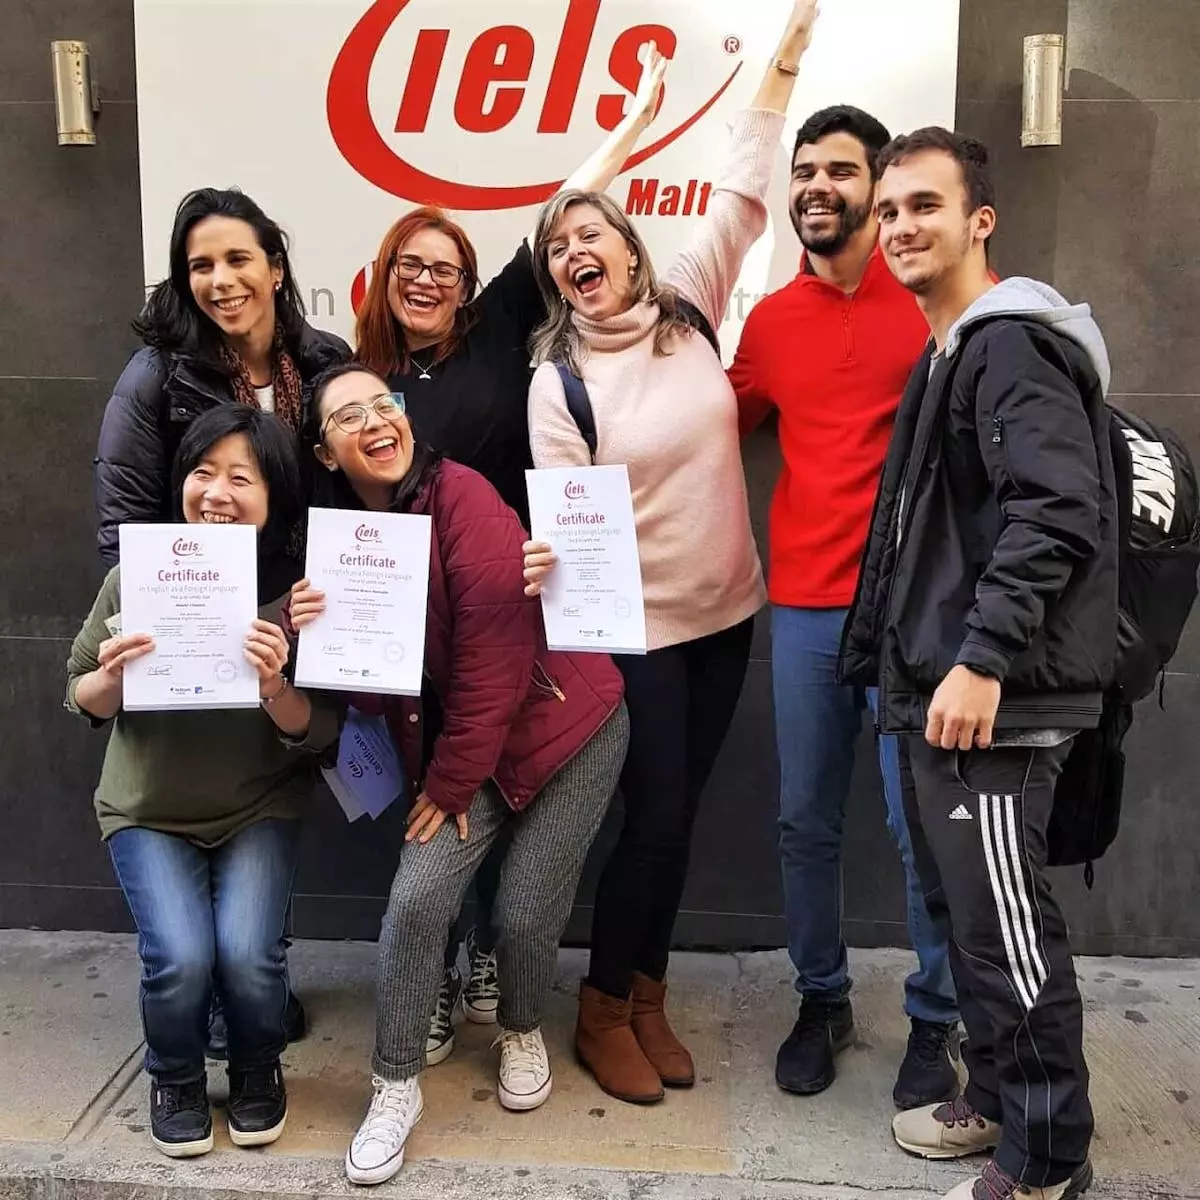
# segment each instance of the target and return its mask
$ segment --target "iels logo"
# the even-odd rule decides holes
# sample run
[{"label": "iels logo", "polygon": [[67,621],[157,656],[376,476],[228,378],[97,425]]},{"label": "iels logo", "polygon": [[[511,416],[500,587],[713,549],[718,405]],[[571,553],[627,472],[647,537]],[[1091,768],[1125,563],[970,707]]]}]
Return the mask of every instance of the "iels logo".
[{"label": "iels logo", "polygon": [[[448,64],[451,30],[445,27],[422,27],[414,31],[411,63],[400,92],[392,132],[405,136],[428,133],[432,107],[440,88],[454,86],[453,118],[459,130],[483,136],[506,128],[536,107],[536,134],[566,134],[579,103],[584,70],[593,51],[594,33],[603,0],[568,0],[544,96],[539,100],[528,92],[535,61],[552,50],[540,47],[533,32],[518,24],[499,24],[481,31],[472,41],[461,64]],[[391,194],[417,202],[433,202],[463,210],[495,210],[541,204],[560,187],[562,179],[498,186],[439,177],[403,155],[386,142],[372,115],[369,98],[372,68],[386,37],[413,0],[376,0],[353,28],[334,63],[327,88],[327,120],[336,145],[350,166],[369,182]],[[603,92],[592,101],[597,127],[610,131],[620,122],[641,77],[641,49],[652,40],[666,57],[674,56],[678,42],[674,31],[661,23],[642,23],[623,30],[608,49],[608,74],[623,91]],[[740,59],[716,90],[683,121],[629,158],[623,168],[628,171],[671,145],[702,118],[726,91],[741,67]],[[654,188],[643,187],[639,202],[652,206],[659,181],[653,179]],[[740,53],[738,38],[725,38],[725,54]],[[443,6],[428,0],[424,6],[429,15],[440,14]],[[671,198],[665,216],[680,211],[679,199]]]},{"label": "iels logo", "polygon": [[358,542],[363,543],[371,543],[380,544],[382,540],[381,535],[379,530],[366,524],[360,524],[355,531],[355,537]]},{"label": "iels logo", "polygon": [[177,538],[173,544],[172,549],[172,553],[178,557],[192,557],[199,556],[201,552],[201,548],[198,542],[184,538]]},{"label": "iels logo", "polygon": [[587,493],[585,485],[581,483],[572,481],[568,481],[564,487],[564,496],[571,501],[581,500],[587,498]]}]

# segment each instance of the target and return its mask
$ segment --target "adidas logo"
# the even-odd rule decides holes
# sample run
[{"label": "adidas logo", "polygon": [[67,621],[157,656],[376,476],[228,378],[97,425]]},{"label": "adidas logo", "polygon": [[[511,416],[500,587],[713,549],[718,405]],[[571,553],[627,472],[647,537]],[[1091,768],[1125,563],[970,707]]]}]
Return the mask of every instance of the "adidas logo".
[{"label": "adidas logo", "polygon": [[949,819],[961,821],[966,820],[973,820],[972,815],[964,804],[960,804],[957,808],[950,813]]}]

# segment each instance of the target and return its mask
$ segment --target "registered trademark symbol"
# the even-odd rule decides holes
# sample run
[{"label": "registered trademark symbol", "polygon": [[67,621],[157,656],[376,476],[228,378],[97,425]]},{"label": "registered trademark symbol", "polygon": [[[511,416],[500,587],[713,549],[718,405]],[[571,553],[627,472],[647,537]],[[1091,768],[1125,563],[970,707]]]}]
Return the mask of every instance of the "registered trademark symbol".
[{"label": "registered trademark symbol", "polygon": [[729,35],[724,39],[723,46],[725,53],[732,56],[739,54],[742,48],[742,43],[740,37],[733,35]]}]

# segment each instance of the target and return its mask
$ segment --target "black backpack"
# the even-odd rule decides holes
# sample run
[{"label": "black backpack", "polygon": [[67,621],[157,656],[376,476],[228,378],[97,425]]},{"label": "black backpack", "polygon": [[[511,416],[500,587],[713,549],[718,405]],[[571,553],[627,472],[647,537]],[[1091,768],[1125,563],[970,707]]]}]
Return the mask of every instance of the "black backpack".
[{"label": "black backpack", "polygon": [[1109,405],[1109,435],[1115,471],[1120,544],[1119,571],[1118,643],[1114,682],[1106,697],[1099,727],[1077,733],[1057,784],[1047,834],[1049,865],[1085,865],[1085,882],[1090,888],[1094,878],[1093,861],[1103,855],[1116,836],[1120,818],[1125,762],[1122,742],[1133,721],[1133,705],[1159,686],[1161,703],[1165,668],[1176,651],[1183,629],[1197,596],[1197,570],[1200,565],[1200,490],[1195,469],[1184,443],[1172,430],[1157,427],[1141,417]]},{"label": "black backpack", "polygon": [[[597,445],[597,433],[593,409],[583,381],[565,364],[558,363],[556,368],[563,387],[568,411],[578,427],[588,447],[590,457],[594,461]],[[710,322],[702,311],[684,297],[676,295],[676,310],[689,326],[703,335],[720,359],[719,342]]]}]

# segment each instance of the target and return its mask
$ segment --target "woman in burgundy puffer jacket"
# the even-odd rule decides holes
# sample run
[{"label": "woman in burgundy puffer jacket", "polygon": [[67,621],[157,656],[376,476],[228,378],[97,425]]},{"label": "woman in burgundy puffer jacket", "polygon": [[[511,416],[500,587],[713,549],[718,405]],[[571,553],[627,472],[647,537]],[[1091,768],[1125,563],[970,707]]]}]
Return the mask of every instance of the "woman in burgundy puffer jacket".
[{"label": "woman in burgundy puffer jacket", "polygon": [[[379,941],[374,1099],[345,1159],[353,1183],[381,1183],[400,1170],[405,1140],[422,1111],[420,1084],[430,1017],[441,983],[444,940],[476,869],[503,828],[513,825],[495,909],[500,986],[499,1099],[506,1108],[537,1108],[551,1092],[551,1072],[539,1028],[544,1000],[552,981],[558,947],[588,850],[609,805],[625,755],[628,730],[621,676],[607,656],[571,654],[547,650],[539,604],[524,597],[522,545],[526,536],[516,516],[482,475],[415,445],[401,397],[363,367],[346,363],[316,380],[304,429],[305,454],[316,456],[313,505],[426,514],[433,520],[422,699],[383,697],[382,709],[417,790]],[[322,613],[325,598],[302,580],[293,593],[291,620],[300,628]]]}]

